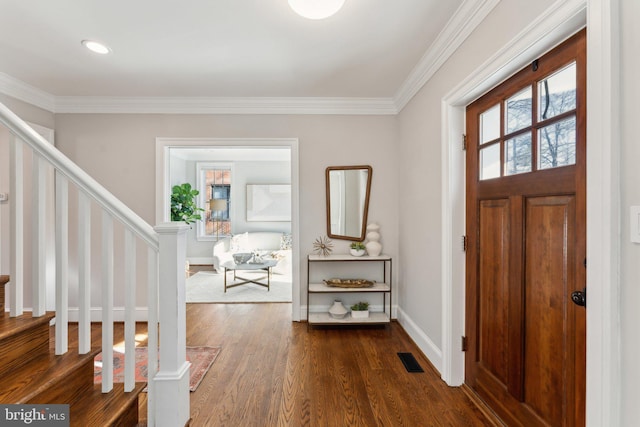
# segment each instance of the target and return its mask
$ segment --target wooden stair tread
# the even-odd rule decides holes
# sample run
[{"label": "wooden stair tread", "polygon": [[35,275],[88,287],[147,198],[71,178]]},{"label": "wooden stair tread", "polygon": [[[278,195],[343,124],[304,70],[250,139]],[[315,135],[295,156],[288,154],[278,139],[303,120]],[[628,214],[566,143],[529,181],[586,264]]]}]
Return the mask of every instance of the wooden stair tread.
[{"label": "wooden stair tread", "polygon": [[100,384],[95,385],[85,393],[83,394],[81,399],[71,403],[71,415],[70,413],[71,426],[108,425],[114,425],[126,427],[138,425],[138,396],[147,384],[145,383],[136,383],[134,390],[128,393],[124,392],[123,384],[115,383],[112,392],[106,393],[102,393]]},{"label": "wooden stair tread", "polygon": [[33,318],[30,313],[15,317],[9,317],[8,313],[3,313],[0,317],[0,379],[9,373],[18,369],[32,359],[49,352],[49,323],[54,314],[49,313],[44,316]]},{"label": "wooden stair tread", "polygon": [[[57,357],[53,352],[41,354],[17,369],[6,373],[0,380],[0,403],[24,403],[45,392],[53,385],[55,387],[56,383],[72,380],[77,369],[86,363],[91,363],[95,356],[99,353],[101,349],[94,349],[90,352],[82,355],[78,354],[76,349],[71,349],[66,353]],[[56,402],[43,402],[47,403],[58,403]],[[87,384],[87,388],[92,384]]]},{"label": "wooden stair tread", "polygon": [[1,286],[9,282],[10,280],[10,276],[6,275],[0,275],[0,286]]},{"label": "wooden stair tread", "polygon": [[43,324],[49,325],[50,321],[55,317],[55,314],[51,312],[47,312],[44,316],[38,317],[32,317],[30,313],[28,313],[15,317],[9,317],[9,313],[3,313],[0,317],[0,341],[9,337],[20,333],[36,326]]},{"label": "wooden stair tread", "polygon": [[[94,358],[102,349],[94,348],[87,354],[79,355],[76,348],[70,348],[68,352],[57,357],[49,345],[50,331],[49,325],[55,314],[50,312],[40,317],[33,317],[30,312],[16,317],[10,317],[4,310],[4,299],[2,297],[0,319],[0,403],[41,403],[46,404],[65,403],[70,405],[70,426],[101,425],[138,426],[138,397],[147,383],[136,383],[134,390],[128,393],[124,392],[123,384],[114,384],[113,390],[108,393],[101,393],[101,385],[93,383]],[[8,276],[0,275],[0,293],[4,296],[4,286],[9,280]]]}]

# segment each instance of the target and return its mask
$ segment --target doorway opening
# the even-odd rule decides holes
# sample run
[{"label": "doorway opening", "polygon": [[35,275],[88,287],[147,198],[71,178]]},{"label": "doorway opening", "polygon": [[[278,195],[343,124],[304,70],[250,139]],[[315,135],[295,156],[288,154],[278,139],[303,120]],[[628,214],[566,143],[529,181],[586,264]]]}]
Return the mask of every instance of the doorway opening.
[{"label": "doorway opening", "polygon": [[[194,264],[215,264],[214,245],[228,249],[232,238],[241,238],[251,234],[273,240],[269,247],[248,248],[253,252],[277,256],[288,255],[287,265],[280,260],[267,276],[278,280],[286,267],[290,269],[290,294],[292,305],[292,320],[300,321],[298,225],[298,139],[180,138],[156,138],[156,215],[159,222],[169,221],[169,212],[171,187],[179,181],[192,181],[195,187],[202,187],[198,199],[198,205],[206,209],[217,205],[211,201],[220,202],[215,196],[224,193],[225,209],[221,211],[202,211],[206,215],[217,215],[211,218],[213,225],[227,221],[228,230],[221,226],[217,232],[207,233],[207,218],[191,230],[192,237],[189,243],[187,257]],[[253,217],[246,215],[248,207],[247,191],[255,191],[254,187],[263,188],[268,184],[277,184],[278,188],[287,187],[290,191],[290,221],[273,221],[269,218],[265,221],[252,221]],[[224,164],[228,176],[221,174],[211,188],[206,178],[208,169],[219,169]],[[281,241],[289,245],[289,250],[278,251],[273,246]],[[218,265],[218,280],[222,281],[226,270]],[[279,298],[263,289],[268,298]],[[228,275],[227,280],[232,280],[233,272]],[[198,179],[198,174],[205,178]]]}]

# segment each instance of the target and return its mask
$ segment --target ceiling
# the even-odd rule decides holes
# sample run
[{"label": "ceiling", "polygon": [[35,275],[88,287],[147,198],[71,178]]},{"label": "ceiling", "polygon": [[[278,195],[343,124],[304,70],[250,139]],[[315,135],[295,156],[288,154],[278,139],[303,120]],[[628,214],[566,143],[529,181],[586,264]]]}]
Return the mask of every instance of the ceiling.
[{"label": "ceiling", "polygon": [[[291,98],[395,98],[439,36],[468,3],[483,3],[478,0],[347,0],[343,8],[333,17],[317,21],[301,18],[290,9],[286,0],[191,0],[184,2],[164,0],[28,0],[0,0],[0,76],[56,98],[74,97]],[[82,39],[94,39],[106,43],[113,51],[108,55],[96,55],[81,46]]]}]

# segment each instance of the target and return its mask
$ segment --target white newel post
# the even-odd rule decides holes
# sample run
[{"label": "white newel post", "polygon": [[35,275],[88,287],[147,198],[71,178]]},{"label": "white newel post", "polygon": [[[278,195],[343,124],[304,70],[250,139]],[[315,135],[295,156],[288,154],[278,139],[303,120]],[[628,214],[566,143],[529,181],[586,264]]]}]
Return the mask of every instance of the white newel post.
[{"label": "white newel post", "polygon": [[156,426],[185,426],[190,419],[189,372],[190,363],[186,361],[186,311],[185,288],[186,234],[189,226],[181,222],[170,222],[153,227],[159,236],[159,297],[160,360],[159,369],[154,379],[156,418]]}]

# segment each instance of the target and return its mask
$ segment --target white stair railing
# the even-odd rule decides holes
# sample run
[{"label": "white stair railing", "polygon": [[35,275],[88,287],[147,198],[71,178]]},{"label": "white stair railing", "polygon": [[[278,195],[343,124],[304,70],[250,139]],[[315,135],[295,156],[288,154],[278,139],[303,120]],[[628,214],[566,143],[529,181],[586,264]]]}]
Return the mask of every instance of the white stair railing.
[{"label": "white stair railing", "polygon": [[[33,317],[45,315],[46,283],[45,267],[47,258],[46,207],[43,202],[48,184],[46,170],[51,164],[55,171],[55,223],[56,294],[55,350],[57,355],[68,352],[69,295],[70,273],[69,238],[69,211],[77,211],[77,257],[73,260],[77,266],[77,296],[79,354],[87,354],[91,349],[91,289],[97,285],[91,282],[92,237],[91,230],[91,204],[101,209],[101,254],[101,276],[102,368],[102,392],[110,392],[113,387],[114,266],[116,259],[114,251],[114,225],[116,221],[124,227],[124,248],[122,252],[124,268],[125,391],[130,392],[135,385],[136,260],[136,243],[141,240],[147,247],[148,394],[148,426],[166,426],[185,425],[189,418],[189,364],[186,360],[186,322],[184,286],[185,237],[188,226],[183,223],[168,223],[152,227],[49,143],[0,102],[0,121],[10,132],[10,257],[10,316],[21,316],[24,311],[24,271],[25,226],[30,226],[32,296],[30,301]],[[69,208],[69,188],[78,189],[77,208]],[[31,157],[31,186],[25,189],[25,166]],[[30,217],[25,214],[25,195],[31,191]],[[162,343],[158,358],[158,340]]]}]

